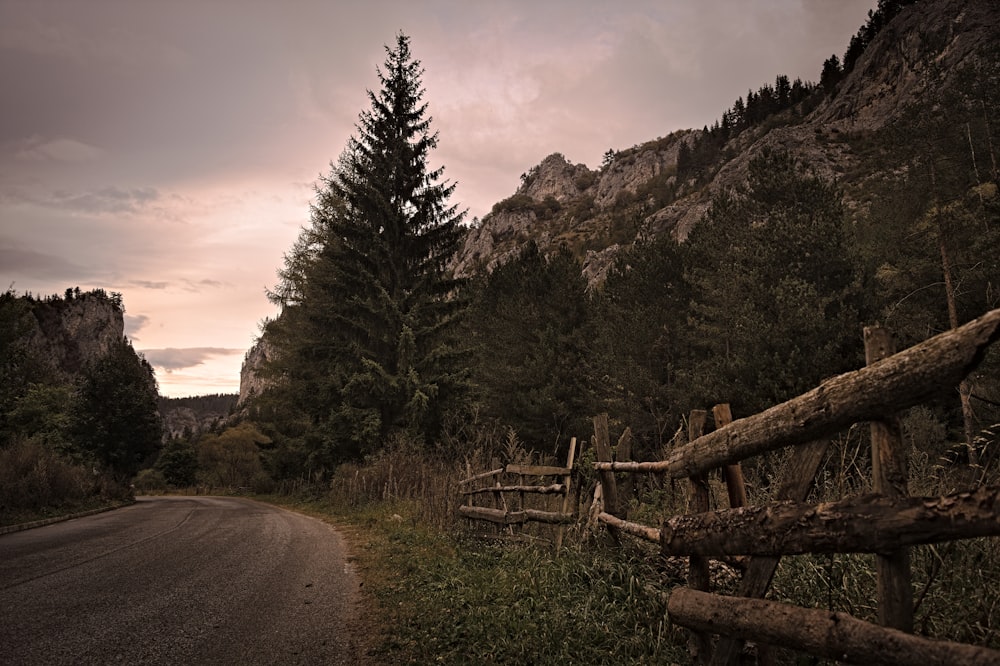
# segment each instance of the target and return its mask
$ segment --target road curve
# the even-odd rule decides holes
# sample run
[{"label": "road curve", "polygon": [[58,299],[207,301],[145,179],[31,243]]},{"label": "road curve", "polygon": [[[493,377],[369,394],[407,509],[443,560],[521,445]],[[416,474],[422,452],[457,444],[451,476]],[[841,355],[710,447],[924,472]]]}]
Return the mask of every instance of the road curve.
[{"label": "road curve", "polygon": [[362,658],[360,643],[351,626],[357,605],[358,580],[346,560],[343,540],[333,528],[318,520],[251,500],[203,497],[148,497],[122,509],[35,529],[0,536],[0,664],[357,664]]}]

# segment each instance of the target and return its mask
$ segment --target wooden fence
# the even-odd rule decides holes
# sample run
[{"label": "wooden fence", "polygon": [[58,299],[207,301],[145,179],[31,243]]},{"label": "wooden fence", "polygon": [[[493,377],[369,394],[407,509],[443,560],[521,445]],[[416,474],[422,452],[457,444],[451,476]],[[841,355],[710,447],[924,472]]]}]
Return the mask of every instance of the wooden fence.
[{"label": "wooden fence", "polygon": [[[507,528],[513,533],[514,527],[532,522],[558,525],[554,541],[556,549],[561,548],[565,525],[574,522],[574,514],[570,509],[570,486],[576,448],[576,439],[572,438],[565,467],[510,464],[505,467],[477,474],[463,480],[459,483],[466,503],[459,507],[459,514],[471,520],[487,521]],[[561,510],[553,511],[528,507],[526,497],[536,495],[561,497]],[[483,497],[488,498],[492,506],[476,505],[475,500]],[[556,483],[545,482],[551,477],[555,477]]]},{"label": "wooden fence", "polygon": [[[745,640],[788,647],[820,657],[865,664],[1000,664],[1000,651],[913,635],[913,605],[908,546],[1000,534],[1000,485],[940,497],[910,498],[907,491],[908,472],[897,413],[959,384],[978,364],[988,346],[1000,337],[1000,310],[994,310],[974,321],[893,355],[890,337],[882,328],[865,329],[866,368],[828,379],[809,392],[750,417],[732,421],[726,404],[713,408],[717,429],[705,435],[706,411],[693,411],[689,420],[689,442],[673,450],[665,460],[646,462],[611,461],[606,416],[595,418],[596,468],[603,486],[604,510],[598,517],[611,530],[659,543],[663,555],[689,557],[688,586],[673,589],[667,604],[671,622],[692,630],[692,650],[698,663],[735,664]],[[843,614],[763,600],[781,556],[808,553],[859,553],[876,553],[878,625]],[[874,493],[820,504],[804,503],[832,436],[858,422],[870,423]],[[688,513],[667,518],[658,528],[624,521],[615,503],[615,472],[655,472],[690,481]],[[747,507],[740,466],[741,460],[784,447],[795,447],[769,505]],[[737,597],[710,594],[709,558],[747,557]],[[722,468],[731,508],[709,512],[708,471]]]}]

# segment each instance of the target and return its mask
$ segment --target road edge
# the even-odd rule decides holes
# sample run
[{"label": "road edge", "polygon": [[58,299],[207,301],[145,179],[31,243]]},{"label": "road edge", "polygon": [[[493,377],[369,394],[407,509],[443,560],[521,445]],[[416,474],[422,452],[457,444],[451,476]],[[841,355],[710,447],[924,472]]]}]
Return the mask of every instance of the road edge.
[{"label": "road edge", "polygon": [[0,526],[0,536],[11,533],[23,531],[70,520],[77,518],[89,516],[113,510],[134,504],[135,500],[102,507],[80,512],[17,524],[4,526]]}]

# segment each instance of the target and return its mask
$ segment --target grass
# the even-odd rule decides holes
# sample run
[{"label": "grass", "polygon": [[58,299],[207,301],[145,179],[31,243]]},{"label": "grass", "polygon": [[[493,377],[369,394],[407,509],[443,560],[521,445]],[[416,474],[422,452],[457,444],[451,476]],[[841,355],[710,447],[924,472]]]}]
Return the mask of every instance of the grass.
[{"label": "grass", "polygon": [[599,544],[565,548],[555,557],[550,545],[479,538],[463,531],[448,533],[416,519],[413,503],[380,501],[346,511],[324,499],[291,502],[288,498],[261,498],[327,518],[344,527],[353,547],[353,562],[364,582],[377,637],[369,651],[374,663],[413,664],[651,664],[688,662],[685,634],[668,623],[664,590],[648,583],[657,577],[649,561],[636,551],[611,550]]}]

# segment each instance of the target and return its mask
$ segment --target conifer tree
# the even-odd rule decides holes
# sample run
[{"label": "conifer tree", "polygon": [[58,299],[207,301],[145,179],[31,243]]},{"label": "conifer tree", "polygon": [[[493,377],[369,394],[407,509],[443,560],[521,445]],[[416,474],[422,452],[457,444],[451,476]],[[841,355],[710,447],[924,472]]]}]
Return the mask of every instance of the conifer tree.
[{"label": "conifer tree", "polygon": [[307,449],[321,448],[328,462],[360,455],[378,447],[392,434],[401,432],[418,437],[432,436],[440,429],[445,412],[462,397],[465,371],[453,337],[454,325],[463,308],[445,265],[459,245],[463,213],[447,202],[455,186],[442,180],[443,168],[431,169],[428,157],[437,144],[437,134],[432,132],[421,85],[422,67],[411,55],[409,37],[399,34],[378,74],[381,90],[367,93],[372,107],[360,114],[356,135],[318,188],[310,225],[288,257],[273,299],[284,307],[281,318],[270,326],[278,349],[276,367],[291,401],[301,407],[308,422]]},{"label": "conifer tree", "polygon": [[857,299],[853,261],[844,231],[844,213],[838,189],[817,177],[799,173],[799,166],[787,152],[767,150],[751,161],[747,186],[715,196],[707,216],[691,231],[685,250],[685,276],[692,291],[690,343],[693,362],[686,364],[685,381],[698,405],[731,402],[735,413],[753,413],[811,388],[824,377],[859,366],[860,336],[857,327]]}]

